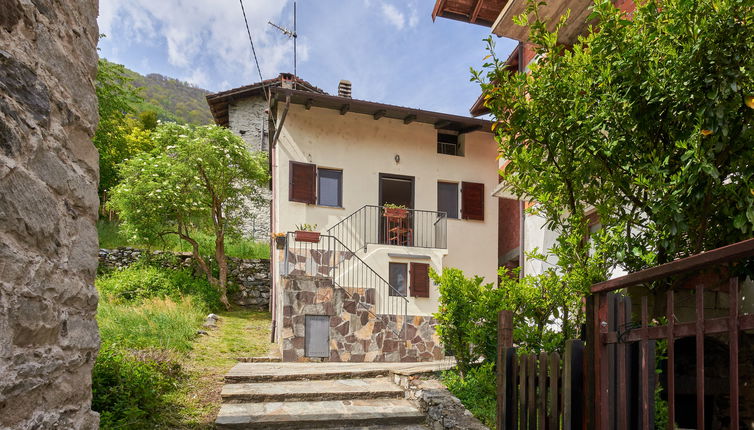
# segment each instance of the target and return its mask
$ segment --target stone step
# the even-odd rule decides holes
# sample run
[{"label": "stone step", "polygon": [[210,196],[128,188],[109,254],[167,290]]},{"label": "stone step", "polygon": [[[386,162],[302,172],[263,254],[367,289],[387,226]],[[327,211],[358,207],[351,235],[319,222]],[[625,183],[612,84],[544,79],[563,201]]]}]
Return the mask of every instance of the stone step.
[{"label": "stone step", "polygon": [[225,383],[243,383],[306,380],[344,379],[351,378],[367,378],[387,376],[392,372],[412,370],[413,374],[419,374],[423,372],[434,372],[452,367],[452,363],[448,361],[438,362],[410,363],[374,363],[370,362],[364,363],[353,362],[341,363],[316,363],[294,362],[272,363],[237,363],[225,376]]},{"label": "stone step", "polygon": [[384,398],[404,398],[404,390],[386,377],[371,378],[343,379],[310,381],[286,381],[255,383],[226,384],[223,388],[221,394],[223,403],[265,402],[282,401],[331,400],[369,399]]},{"label": "stone step", "polygon": [[365,399],[361,400],[342,400],[295,402],[273,402],[230,404],[222,405],[215,423],[217,429],[338,429],[381,426],[403,426],[401,428],[425,423],[425,417],[412,403],[404,399]]}]

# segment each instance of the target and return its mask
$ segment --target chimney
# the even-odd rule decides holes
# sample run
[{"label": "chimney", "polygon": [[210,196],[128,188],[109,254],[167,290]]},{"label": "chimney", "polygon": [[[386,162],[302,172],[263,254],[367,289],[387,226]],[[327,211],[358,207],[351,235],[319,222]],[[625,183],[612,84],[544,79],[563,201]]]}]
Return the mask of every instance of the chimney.
[{"label": "chimney", "polygon": [[341,97],[351,98],[351,82],[347,80],[342,80],[339,82],[338,89],[338,95]]}]

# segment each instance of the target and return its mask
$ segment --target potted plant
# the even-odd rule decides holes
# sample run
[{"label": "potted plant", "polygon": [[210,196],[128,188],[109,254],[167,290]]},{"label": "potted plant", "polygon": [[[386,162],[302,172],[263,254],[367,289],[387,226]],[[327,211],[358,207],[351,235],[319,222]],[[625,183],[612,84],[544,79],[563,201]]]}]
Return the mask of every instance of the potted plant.
[{"label": "potted plant", "polygon": [[406,218],[408,215],[408,208],[404,205],[397,205],[388,203],[383,206],[383,213],[385,217],[390,218]]},{"label": "potted plant", "polygon": [[281,250],[285,249],[286,241],[286,234],[284,233],[275,233],[274,232],[273,237],[275,241],[276,249]]},{"label": "potted plant", "polygon": [[320,232],[313,231],[317,228],[316,224],[313,225],[307,224],[296,225],[295,238],[296,241],[316,243],[320,241]]}]

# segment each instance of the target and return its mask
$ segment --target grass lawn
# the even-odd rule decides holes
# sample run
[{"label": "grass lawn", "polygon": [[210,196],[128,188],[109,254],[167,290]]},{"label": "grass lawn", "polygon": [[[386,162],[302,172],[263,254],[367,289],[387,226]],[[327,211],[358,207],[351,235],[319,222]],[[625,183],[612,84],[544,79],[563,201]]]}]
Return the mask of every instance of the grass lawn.
[{"label": "grass lawn", "polygon": [[233,310],[216,313],[221,317],[216,330],[207,330],[209,335],[197,337],[190,352],[181,358],[181,365],[189,376],[175,393],[171,394],[173,403],[178,406],[175,422],[169,427],[177,429],[211,429],[221,403],[220,394],[223,383],[223,375],[236,363],[238,357],[265,356],[270,352],[270,316],[268,312],[244,310]]},{"label": "grass lawn", "polygon": [[[130,240],[120,231],[118,223],[100,219],[97,223],[100,248],[113,249],[120,247],[131,247],[145,249],[155,249],[178,252],[188,252],[192,250],[190,245],[173,235],[168,236],[165,240],[160,243],[151,245]],[[270,258],[269,243],[258,242],[245,238],[226,238],[226,256],[249,259]],[[214,236],[207,234],[197,233],[195,238],[199,244],[202,255],[214,255]]]}]

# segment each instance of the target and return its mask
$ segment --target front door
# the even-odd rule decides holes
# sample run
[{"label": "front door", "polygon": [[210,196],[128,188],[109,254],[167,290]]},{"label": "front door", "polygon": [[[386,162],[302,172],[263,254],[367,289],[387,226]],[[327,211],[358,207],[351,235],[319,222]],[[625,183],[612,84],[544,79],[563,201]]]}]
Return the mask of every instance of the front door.
[{"label": "front door", "polygon": [[[379,205],[382,206],[389,204],[403,206],[409,209],[413,209],[414,205],[414,177],[408,176],[384,174],[380,174],[379,195]],[[381,212],[379,221],[380,229],[380,243],[384,243],[399,245],[411,245],[413,242],[413,219],[412,212],[409,211],[407,217],[403,219],[385,217]]]}]

